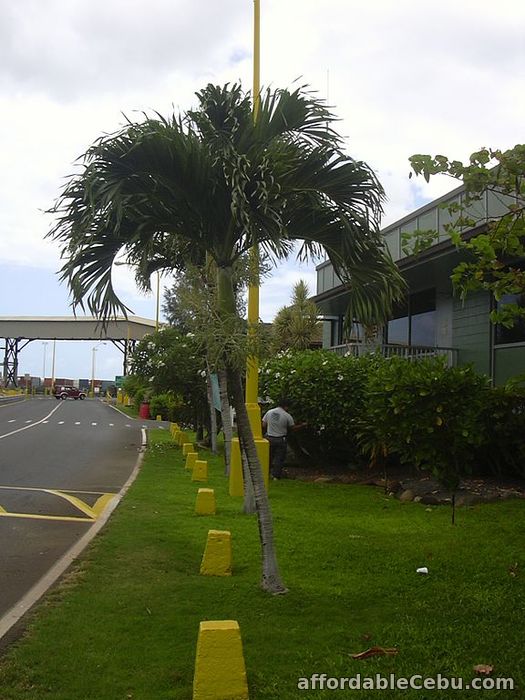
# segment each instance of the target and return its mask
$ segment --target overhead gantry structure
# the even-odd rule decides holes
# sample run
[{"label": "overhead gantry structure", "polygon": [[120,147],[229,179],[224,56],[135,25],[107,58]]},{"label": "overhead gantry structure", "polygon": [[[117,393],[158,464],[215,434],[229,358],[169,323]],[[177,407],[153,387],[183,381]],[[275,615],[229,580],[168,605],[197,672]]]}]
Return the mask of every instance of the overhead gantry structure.
[{"label": "overhead gantry structure", "polygon": [[35,340],[80,340],[111,341],[123,354],[123,375],[127,374],[129,358],[137,342],[156,330],[156,321],[136,316],[119,317],[104,324],[96,317],[0,317],[0,338],[4,338],[3,380],[4,386],[17,386],[18,366],[18,355],[27,344]]}]

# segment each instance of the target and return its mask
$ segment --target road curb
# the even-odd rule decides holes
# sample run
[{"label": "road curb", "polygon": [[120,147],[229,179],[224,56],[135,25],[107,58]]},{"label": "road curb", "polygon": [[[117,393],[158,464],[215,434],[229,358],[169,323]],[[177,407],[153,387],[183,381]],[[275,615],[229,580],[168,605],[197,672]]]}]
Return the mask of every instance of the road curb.
[{"label": "road curb", "polygon": [[90,543],[105,525],[135,480],[140,470],[147,444],[147,430],[141,427],[142,439],[138,457],[133,470],[122,488],[115,496],[99,519],[92,525],[79,541],[75,543],[49,571],[9,610],[0,619],[0,641],[40,599],[57,581]]},{"label": "road curb", "polygon": [[0,396],[0,407],[3,406],[11,405],[17,403],[21,403],[27,400],[25,396],[19,397],[21,396],[16,396],[10,397]]}]

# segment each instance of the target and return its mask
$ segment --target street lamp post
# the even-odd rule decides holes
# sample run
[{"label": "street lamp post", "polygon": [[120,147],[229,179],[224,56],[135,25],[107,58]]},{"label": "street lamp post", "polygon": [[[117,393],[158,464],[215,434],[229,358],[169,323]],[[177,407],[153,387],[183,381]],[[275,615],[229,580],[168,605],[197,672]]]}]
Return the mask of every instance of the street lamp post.
[{"label": "street lamp post", "polygon": [[105,345],[106,343],[101,341],[101,342],[94,346],[93,345],[92,352],[92,369],[91,390],[91,394],[92,398],[94,397],[95,393],[94,389],[95,387],[95,367],[96,363],[95,358],[95,354],[98,350],[98,346],[101,345]]},{"label": "street lamp post", "polygon": [[49,342],[46,341],[42,342],[43,348],[43,375],[44,387],[45,385],[46,365],[46,351],[48,343]]},{"label": "street lamp post", "polygon": [[52,369],[51,386],[51,390],[52,392],[54,388],[55,378],[55,368],[56,346],[56,339],[54,339],[53,342],[52,363]]},{"label": "street lamp post", "polygon": [[94,393],[95,371],[95,353],[97,352],[97,348],[95,345],[92,349],[92,371],[91,390],[91,394],[92,398],[94,397]]},{"label": "street lamp post", "polygon": [[160,298],[160,272],[157,272],[157,276],[156,297],[156,317],[155,330],[158,331],[159,329],[159,320]]}]

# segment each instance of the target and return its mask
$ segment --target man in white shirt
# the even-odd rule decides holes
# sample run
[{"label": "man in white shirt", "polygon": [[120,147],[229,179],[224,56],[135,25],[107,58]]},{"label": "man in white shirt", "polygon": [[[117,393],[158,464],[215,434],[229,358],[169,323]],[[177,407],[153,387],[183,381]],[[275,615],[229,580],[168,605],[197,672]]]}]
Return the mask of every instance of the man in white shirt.
[{"label": "man in white shirt", "polygon": [[262,419],[263,433],[265,433],[270,445],[270,473],[273,479],[280,479],[282,476],[282,472],[287,451],[287,437],[289,430],[295,426],[294,419],[287,411],[289,402],[285,399],[281,399],[278,403],[277,407],[266,412]]}]

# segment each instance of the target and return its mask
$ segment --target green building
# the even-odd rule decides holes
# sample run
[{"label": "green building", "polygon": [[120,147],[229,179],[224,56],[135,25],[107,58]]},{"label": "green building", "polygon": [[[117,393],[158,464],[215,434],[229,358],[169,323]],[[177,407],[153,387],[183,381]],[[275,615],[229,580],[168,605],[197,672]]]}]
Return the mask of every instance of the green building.
[{"label": "green building", "polygon": [[[465,191],[460,187],[385,228],[382,232],[387,246],[408,284],[409,292],[405,302],[394,310],[393,317],[383,330],[381,349],[384,354],[420,357],[439,354],[446,355],[449,365],[462,365],[472,363],[477,371],[489,375],[495,384],[502,384],[511,377],[525,372],[525,322],[521,322],[511,329],[493,325],[488,317],[494,303],[488,291],[469,295],[464,302],[453,294],[450,276],[454,268],[465,256],[464,252],[457,251],[444,230],[444,225],[450,222],[450,214],[442,205],[461,200]],[[367,350],[361,340],[354,336],[346,337],[343,323],[347,305],[347,293],[329,261],[317,266],[317,293],[314,298],[324,318],[323,346],[343,354],[357,354]],[[471,207],[470,212],[478,223],[475,228],[463,231],[467,237],[483,231],[486,221],[505,213],[512,198],[486,192],[482,201]],[[432,229],[439,232],[439,240],[431,247],[417,256],[405,255],[401,247],[401,233]],[[503,298],[500,303],[517,302],[525,305],[524,294],[519,298],[515,295]]]}]

